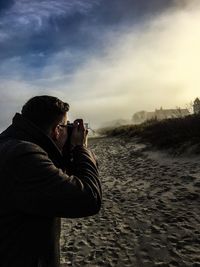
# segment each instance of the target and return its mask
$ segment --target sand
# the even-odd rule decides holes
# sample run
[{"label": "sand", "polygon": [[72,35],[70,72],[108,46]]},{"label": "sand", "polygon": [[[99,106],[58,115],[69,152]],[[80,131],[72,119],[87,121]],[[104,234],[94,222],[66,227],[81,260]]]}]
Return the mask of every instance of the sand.
[{"label": "sand", "polygon": [[152,267],[156,266],[163,267],[195,267],[200,266],[200,213],[199,209],[200,199],[200,158],[182,157],[171,158],[165,154],[146,150],[144,145],[137,144],[133,139],[127,142],[116,138],[99,138],[91,141],[91,147],[96,154],[99,161],[101,179],[103,190],[103,205],[99,214],[91,217],[80,219],[62,219],[61,256],[63,266],[88,267],[112,266],[125,267]]}]

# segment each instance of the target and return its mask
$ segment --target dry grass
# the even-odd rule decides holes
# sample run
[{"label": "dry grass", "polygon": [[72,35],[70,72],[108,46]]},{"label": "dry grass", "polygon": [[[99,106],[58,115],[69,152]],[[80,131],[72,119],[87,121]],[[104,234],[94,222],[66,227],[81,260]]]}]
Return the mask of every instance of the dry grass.
[{"label": "dry grass", "polygon": [[115,128],[108,128],[100,129],[98,133],[104,134],[108,136],[133,137],[139,137],[142,141],[146,141],[156,147],[166,149],[171,148],[175,148],[186,147],[194,145],[200,145],[200,115],[190,115],[183,118],[179,118],[167,119],[161,121],[155,120],[150,120],[138,125],[128,125]]}]

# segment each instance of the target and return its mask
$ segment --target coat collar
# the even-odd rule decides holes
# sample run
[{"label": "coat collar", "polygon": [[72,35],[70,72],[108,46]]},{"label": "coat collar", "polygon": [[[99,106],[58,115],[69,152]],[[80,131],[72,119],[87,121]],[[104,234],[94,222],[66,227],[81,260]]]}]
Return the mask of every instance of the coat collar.
[{"label": "coat collar", "polygon": [[5,130],[2,135],[2,137],[11,137],[17,139],[34,143],[38,145],[44,150],[47,152],[50,158],[57,166],[62,167],[63,165],[63,159],[62,154],[56,145],[51,138],[46,135],[42,130],[33,123],[18,113],[17,112],[13,118],[12,125]]}]

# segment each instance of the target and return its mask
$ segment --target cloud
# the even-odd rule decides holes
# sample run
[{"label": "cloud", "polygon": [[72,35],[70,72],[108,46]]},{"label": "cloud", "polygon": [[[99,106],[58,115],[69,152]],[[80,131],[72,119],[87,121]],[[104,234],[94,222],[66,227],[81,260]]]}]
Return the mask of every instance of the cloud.
[{"label": "cloud", "polygon": [[[67,47],[45,58],[46,62],[42,68],[31,77],[25,78],[27,71],[22,58],[18,57],[7,62],[4,71],[4,75],[7,69],[13,70],[12,76],[5,80],[0,89],[6,101],[6,105],[10,111],[6,114],[6,119],[1,120],[3,125],[13,111],[20,106],[31,96],[39,94],[46,94],[55,95],[70,103],[70,118],[82,117],[91,123],[91,127],[97,127],[104,122],[120,118],[130,119],[134,112],[145,109],[151,111],[161,106],[165,108],[174,108],[178,106],[184,107],[199,94],[200,80],[199,71],[200,53],[199,49],[200,45],[200,10],[194,0],[190,5],[178,7],[181,2],[176,0],[175,7],[136,25],[129,25],[123,22],[118,28],[108,27],[99,33],[104,47],[95,46],[91,53],[86,53],[82,50],[71,49]],[[70,68],[73,62],[75,67]],[[40,54],[41,61],[44,56]]]},{"label": "cloud", "polygon": [[[16,0],[13,5],[12,5],[0,14],[0,58],[5,59],[17,56],[29,56],[33,53],[38,54],[42,52],[48,53],[54,53],[54,51],[58,51],[61,47],[71,46],[73,41],[79,40],[78,37],[80,34],[79,28],[82,20],[90,11],[93,8],[99,3],[99,0],[90,1],[88,0],[76,0],[72,1],[58,0],[41,0],[43,1],[35,0],[31,1],[25,0]],[[2,7],[0,1],[0,8]]]},{"label": "cloud", "polygon": [[11,123],[11,120],[15,113],[16,112],[20,112],[21,108],[21,107],[26,99],[27,95],[31,94],[31,90],[33,95],[34,95],[34,89],[29,86],[22,81],[14,80],[14,79],[10,81],[6,80],[1,80],[0,89],[0,96],[1,94],[0,103],[0,115],[1,113],[0,120],[0,130],[2,130]]},{"label": "cloud", "polygon": [[73,14],[77,12],[87,14],[90,9],[98,2],[96,1],[91,2],[87,0],[86,1],[76,0],[72,1],[74,2],[62,0],[54,1],[56,0],[35,0],[31,1],[25,0],[16,0],[13,5],[3,14],[1,24],[2,26],[7,25],[14,28],[19,28],[24,26],[28,28],[35,25],[35,27],[31,30],[37,30],[41,28],[48,20],[51,17],[73,16]]},{"label": "cloud", "polygon": [[[4,8],[4,12],[0,13],[0,58],[5,59],[17,56],[25,56],[29,57],[32,53],[38,55],[42,52],[49,55],[67,47],[69,49],[73,48],[85,50],[87,52],[95,47],[104,45],[101,35],[104,35],[106,31],[118,31],[118,27],[125,24],[130,25],[137,24],[145,20],[149,20],[153,16],[160,12],[162,12],[174,4],[174,0],[153,0],[149,1],[143,0],[139,1],[135,0],[117,0],[113,1],[99,0],[76,0],[72,1],[66,0],[32,0],[34,1],[23,0],[9,1],[7,2],[0,0],[0,8]],[[40,62],[39,56],[37,61]]]},{"label": "cloud", "polygon": [[2,12],[7,9],[11,7],[14,3],[14,0],[0,0],[0,12]]},{"label": "cloud", "polygon": [[130,118],[134,112],[143,109],[151,111],[162,106],[165,108],[174,108],[178,106],[184,107],[199,94],[200,80],[199,72],[200,64],[200,34],[199,30],[200,26],[200,13],[198,9],[190,7],[190,8],[172,11],[165,13],[148,23],[146,23],[137,28],[130,28],[126,33],[122,32],[116,37],[112,37],[106,40],[107,48],[104,52],[104,56],[90,58],[87,63],[76,72],[67,87],[70,87],[73,92],[71,95],[75,111],[77,109],[79,113],[85,114],[94,121],[95,116],[98,123],[108,120],[115,119],[121,117]]}]

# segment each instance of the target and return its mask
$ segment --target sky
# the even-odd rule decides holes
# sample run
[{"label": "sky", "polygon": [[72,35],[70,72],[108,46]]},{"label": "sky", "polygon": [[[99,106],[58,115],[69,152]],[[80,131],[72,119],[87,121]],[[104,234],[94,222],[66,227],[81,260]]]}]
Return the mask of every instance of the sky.
[{"label": "sky", "polygon": [[0,0],[0,129],[2,130],[10,124],[15,113],[20,112],[23,105],[28,99],[36,95],[53,95],[70,104],[69,119],[73,120],[77,118],[82,118],[89,123],[92,128],[101,127],[106,122],[118,119],[125,119],[130,120],[135,112],[142,110],[153,111],[157,108],[174,108],[178,107],[185,108],[199,95],[200,81],[199,71],[200,67],[200,0],[194,0],[70,0]]}]

